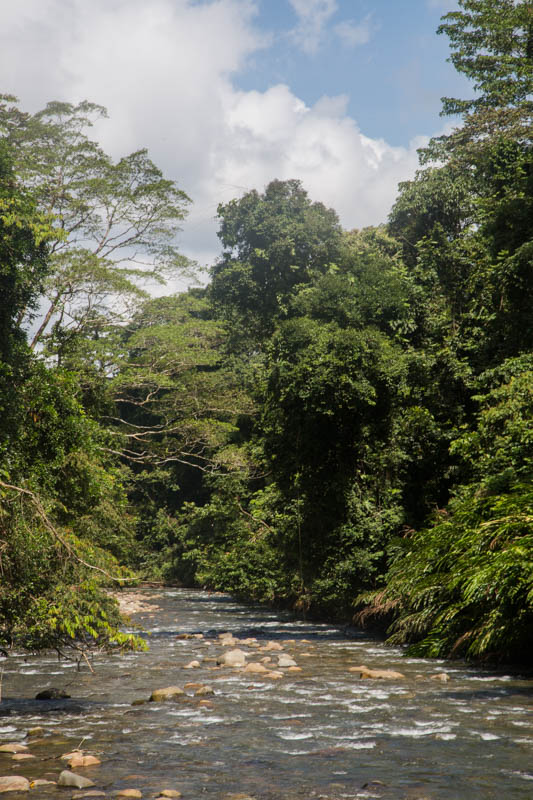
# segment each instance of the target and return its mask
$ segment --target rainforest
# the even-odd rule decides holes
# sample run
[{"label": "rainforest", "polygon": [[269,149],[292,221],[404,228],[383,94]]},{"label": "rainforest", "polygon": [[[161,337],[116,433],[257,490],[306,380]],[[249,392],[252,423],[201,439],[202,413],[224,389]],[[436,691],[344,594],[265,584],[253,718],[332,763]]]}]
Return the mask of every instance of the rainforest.
[{"label": "rainforest", "polygon": [[144,149],[113,160],[91,136],[91,128],[107,110],[92,102],[51,102],[38,113],[26,113],[11,95],[0,98],[0,648],[52,649],[84,659],[92,649],[143,647],[143,639],[123,631],[112,589],[146,580],[227,592],[239,599],[289,609],[309,618],[347,622],[378,630],[416,656],[524,664],[533,654],[533,16],[531,1],[459,0],[459,10],[444,15],[439,32],[449,38],[452,64],[471,81],[471,99],[443,98],[446,132],[421,149],[417,176],[402,184],[386,225],[344,231],[334,210],[311,198],[299,180],[274,180],[218,207],[220,253],[205,284],[177,293],[148,293],[147,286],[194,274],[195,267],[176,247],[176,235],[191,203],[185,189],[168,180]]}]

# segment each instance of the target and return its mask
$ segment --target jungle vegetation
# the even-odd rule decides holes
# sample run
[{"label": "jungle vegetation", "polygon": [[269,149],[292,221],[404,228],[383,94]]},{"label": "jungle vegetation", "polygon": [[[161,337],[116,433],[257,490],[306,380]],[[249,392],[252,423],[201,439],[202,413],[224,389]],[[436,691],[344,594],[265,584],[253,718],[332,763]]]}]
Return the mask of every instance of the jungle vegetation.
[{"label": "jungle vegetation", "polygon": [[420,170],[402,185],[386,225],[345,232],[334,210],[310,199],[299,180],[275,181],[218,207],[220,252],[207,286],[153,299],[146,291],[146,282],[191,274],[194,268],[174,245],[190,200],[141,150],[114,162],[89,135],[92,122],[106,111],[93,103],[50,103],[36,115],[21,110],[12,96],[0,98],[0,646],[73,651],[81,658],[92,648],[141,646],[139,640],[121,632],[117,606],[107,589],[147,578],[228,591],[240,598],[292,608],[300,613],[385,627],[390,640],[418,655],[521,662],[533,653],[533,7],[530,0],[459,0],[459,10],[445,15],[438,32],[449,37],[453,66],[473,81],[471,99],[444,98],[443,115],[453,115],[455,127],[420,151]]}]

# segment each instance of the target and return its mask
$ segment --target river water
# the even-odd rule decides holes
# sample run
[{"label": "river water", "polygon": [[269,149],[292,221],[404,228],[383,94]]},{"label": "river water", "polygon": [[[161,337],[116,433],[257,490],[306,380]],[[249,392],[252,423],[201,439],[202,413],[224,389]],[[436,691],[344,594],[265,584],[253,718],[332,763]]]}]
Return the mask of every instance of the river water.
[{"label": "river water", "polygon": [[[109,798],[125,787],[140,789],[144,798],[155,797],[163,788],[179,790],[184,800],[229,798],[233,794],[265,800],[338,800],[345,798],[396,800],[476,800],[533,798],[533,681],[526,677],[471,668],[463,664],[410,659],[364,634],[294,619],[287,615],[241,605],[226,596],[187,590],[150,591],[146,599],[159,607],[134,617],[147,630],[150,652],[97,657],[93,672],[48,656],[13,655],[0,661],[3,672],[3,697],[0,706],[0,743],[24,741],[28,729],[42,725],[44,736],[28,743],[35,760],[14,764],[8,755],[0,754],[0,775],[16,774],[56,780],[63,766],[58,756],[79,746],[101,758],[101,766],[75,770],[91,778]],[[260,646],[275,640],[303,671],[285,672],[282,680],[263,679],[226,667],[216,669],[214,659],[224,651],[216,637],[227,630],[240,639],[256,637]],[[153,689],[189,682],[208,684],[214,691],[210,706],[191,696],[179,702],[132,704],[135,700],[148,699]],[[360,665],[401,670],[406,679],[395,681],[362,680],[347,668]],[[29,797],[70,798],[74,791],[52,785],[32,789]],[[52,686],[68,690],[71,700],[34,701],[36,692]],[[254,662],[270,654],[275,666],[279,652],[261,651],[254,645],[242,647]],[[442,670],[450,676],[446,684],[429,677]],[[182,669],[192,658],[201,662],[199,669]],[[176,638],[183,633],[202,633],[205,638]]]}]

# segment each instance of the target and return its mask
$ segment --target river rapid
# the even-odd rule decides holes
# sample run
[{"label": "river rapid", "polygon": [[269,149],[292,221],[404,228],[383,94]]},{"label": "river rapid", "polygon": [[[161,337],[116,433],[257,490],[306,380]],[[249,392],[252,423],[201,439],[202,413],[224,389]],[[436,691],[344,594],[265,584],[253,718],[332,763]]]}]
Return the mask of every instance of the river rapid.
[{"label": "river rapid", "polygon": [[[96,657],[93,672],[49,655],[31,656],[16,654],[0,660],[3,671],[3,694],[0,706],[0,743],[25,742],[36,759],[13,763],[9,754],[0,753],[0,774],[55,780],[65,766],[60,755],[79,747],[101,758],[101,765],[74,770],[90,778],[110,798],[125,788],[137,788],[144,798],[157,797],[162,788],[180,791],[184,800],[255,798],[259,800],[338,800],[346,798],[397,800],[510,800],[533,797],[533,680],[515,675],[471,668],[463,664],[411,659],[364,634],[294,619],[289,615],[237,604],[229,597],[188,590],[146,590],[145,600],[157,606],[133,617],[146,630],[149,652]],[[253,662],[271,656],[274,669],[280,652],[293,657],[302,672],[282,670],[283,678],[275,680],[216,665],[216,660],[225,650],[217,636],[228,630],[238,639],[257,638],[257,644],[239,645]],[[190,688],[186,700],[132,704],[149,698],[153,689],[191,682],[209,684],[215,695],[201,702]],[[363,680],[348,668],[357,665],[398,670],[406,676],[401,681]],[[82,792],[49,784],[24,794],[10,793],[8,797],[69,798]],[[35,701],[35,693],[52,686],[68,691],[70,700]],[[25,738],[29,728],[42,727],[45,733],[34,741]],[[283,651],[259,651],[269,640],[282,645]],[[450,680],[444,683],[429,676],[446,671]],[[203,638],[176,638],[183,633],[203,634]],[[199,668],[183,669],[192,660],[200,661]]]}]

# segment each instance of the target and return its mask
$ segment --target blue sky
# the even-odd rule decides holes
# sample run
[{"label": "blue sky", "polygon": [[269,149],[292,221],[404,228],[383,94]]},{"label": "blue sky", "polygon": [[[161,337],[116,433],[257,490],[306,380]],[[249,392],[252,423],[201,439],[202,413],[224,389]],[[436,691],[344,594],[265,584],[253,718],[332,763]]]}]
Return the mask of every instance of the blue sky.
[{"label": "blue sky", "polygon": [[0,33],[0,70],[3,92],[18,95],[23,110],[36,111],[52,99],[75,103],[85,99],[107,106],[109,117],[92,130],[103,146],[115,159],[144,146],[167,177],[176,181],[194,201],[180,239],[183,251],[204,266],[213,262],[218,252],[216,207],[251,188],[262,190],[271,179],[299,178],[311,197],[335,209],[347,230],[385,222],[396,195],[398,182],[412,178],[418,165],[417,149],[452,123],[439,117],[441,95],[468,96],[469,87],[446,60],[449,54],[447,38],[435,34],[441,15],[457,6],[457,0],[222,0],[19,0],[4,5]]},{"label": "blue sky", "polygon": [[449,50],[447,37],[435,33],[442,15],[457,6],[453,0],[342,0],[331,4],[333,11],[326,20],[314,47],[303,49],[290,34],[300,22],[295,9],[288,0],[262,0],[258,4],[257,26],[272,35],[272,44],[252,57],[245,72],[237,77],[236,83],[244,89],[266,90],[273,83],[285,83],[311,106],[323,95],[344,94],[349,98],[347,110],[367,136],[383,137],[392,145],[407,145],[412,138],[421,134],[432,134],[439,125],[440,97],[468,91],[468,84],[447,61]]}]

